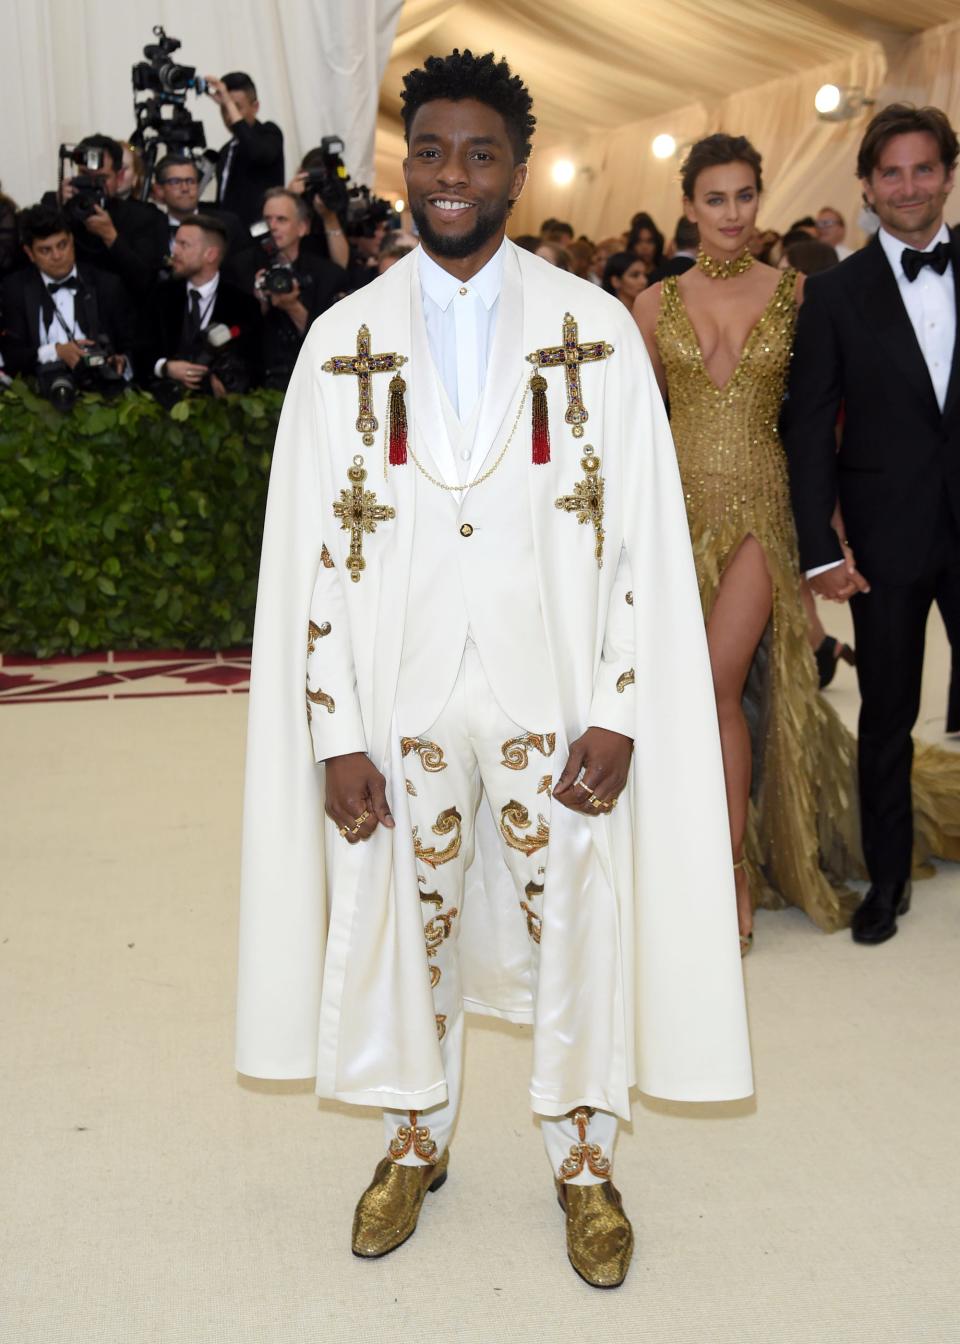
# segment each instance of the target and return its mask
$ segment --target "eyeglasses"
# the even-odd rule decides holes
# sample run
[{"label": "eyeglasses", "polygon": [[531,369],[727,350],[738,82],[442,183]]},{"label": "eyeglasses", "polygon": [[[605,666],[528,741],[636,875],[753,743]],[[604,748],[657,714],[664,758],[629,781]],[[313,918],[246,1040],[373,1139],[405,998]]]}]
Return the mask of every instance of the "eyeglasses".
[{"label": "eyeglasses", "polygon": [[816,226],[818,230],[824,231],[834,227],[842,227],[840,220],[835,218],[821,218],[816,221]]},{"label": "eyeglasses", "polygon": [[169,177],[162,179],[160,185],[165,186],[185,187],[192,186],[197,184],[197,178],[194,176],[187,177]]}]

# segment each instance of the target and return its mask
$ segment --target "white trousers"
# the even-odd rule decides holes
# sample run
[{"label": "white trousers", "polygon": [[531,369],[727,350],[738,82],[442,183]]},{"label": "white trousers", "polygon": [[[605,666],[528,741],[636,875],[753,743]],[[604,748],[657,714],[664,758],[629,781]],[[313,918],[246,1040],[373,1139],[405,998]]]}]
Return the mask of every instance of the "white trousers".
[{"label": "white trousers", "polygon": [[[416,738],[405,738],[406,774],[424,921],[425,946],[448,1093],[448,1102],[422,1112],[383,1112],[388,1150],[397,1162],[411,1166],[435,1160],[448,1146],[456,1120],[462,1091],[464,1013],[457,951],[458,919],[463,907],[465,874],[473,857],[476,816],[484,794],[498,829],[504,857],[515,884],[518,918],[526,922],[535,979],[542,919],[550,917],[542,902],[553,782],[565,763],[554,760],[555,735],[518,726],[503,712],[492,693],[475,646],[468,641],[454,690],[436,722]],[[578,1107],[566,1117],[542,1117],[542,1130],[553,1175],[577,1185],[608,1179],[617,1128],[615,1115]]]}]

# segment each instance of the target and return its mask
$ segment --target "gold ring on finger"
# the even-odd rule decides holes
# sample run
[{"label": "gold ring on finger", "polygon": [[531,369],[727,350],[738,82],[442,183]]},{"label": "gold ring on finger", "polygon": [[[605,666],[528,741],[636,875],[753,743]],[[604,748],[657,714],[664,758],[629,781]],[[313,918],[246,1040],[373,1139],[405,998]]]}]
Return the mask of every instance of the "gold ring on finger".
[{"label": "gold ring on finger", "polygon": [[355,820],[355,826],[359,827],[367,820],[368,820],[371,814],[370,814],[369,810],[364,810]]}]

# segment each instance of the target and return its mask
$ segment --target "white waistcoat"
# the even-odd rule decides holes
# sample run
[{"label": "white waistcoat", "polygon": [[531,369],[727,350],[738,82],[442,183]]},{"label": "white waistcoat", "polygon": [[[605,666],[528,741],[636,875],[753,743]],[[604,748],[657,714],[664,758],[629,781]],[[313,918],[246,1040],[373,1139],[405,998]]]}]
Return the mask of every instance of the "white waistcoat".
[{"label": "white waistcoat", "polygon": [[[553,731],[559,711],[540,602],[530,512],[526,489],[528,435],[516,435],[497,470],[486,480],[466,492],[447,491],[432,483],[418,469],[415,490],[416,519],[397,696],[398,723],[404,736],[422,734],[435,721],[453,689],[467,638],[473,640],[498,703],[507,715],[528,731]],[[460,475],[480,476],[494,464],[510,432],[516,408],[512,408],[485,459],[468,459],[483,401],[464,425],[457,420],[434,371],[449,448]],[[413,450],[426,471],[439,480],[438,462],[416,426]],[[511,592],[509,603],[501,599],[505,587]]]}]

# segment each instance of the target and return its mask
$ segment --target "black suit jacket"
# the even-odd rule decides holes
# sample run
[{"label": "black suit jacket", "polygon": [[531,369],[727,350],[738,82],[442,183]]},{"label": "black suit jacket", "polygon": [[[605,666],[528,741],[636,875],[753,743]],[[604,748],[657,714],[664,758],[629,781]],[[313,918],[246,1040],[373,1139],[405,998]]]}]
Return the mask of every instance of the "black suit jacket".
[{"label": "black suit jacket", "polygon": [[[960,234],[951,233],[952,265],[958,320],[947,398],[941,414],[929,374],[892,270],[877,238],[834,268],[808,279],[798,319],[788,396],[782,423],[802,565],[805,570],[841,559],[841,550],[829,521],[837,499],[859,567],[866,577],[909,583],[921,575],[942,540],[945,505],[960,522]],[[841,406],[844,412],[841,444],[837,452],[835,429]]]},{"label": "black suit jacket", "polygon": [[[236,214],[247,228],[261,218],[263,197],[266,190],[274,186],[284,185],[284,163],[283,136],[280,128],[271,122],[248,124],[242,121],[233,128],[232,138],[220,149],[217,167],[217,204]],[[225,191],[222,178],[232,143],[236,146],[232,156]]]},{"label": "black suit jacket", "polygon": [[[148,385],[154,378],[153,369],[158,359],[192,358],[197,352],[183,346],[184,323],[187,310],[187,284],[186,280],[172,279],[156,287],[139,364],[140,381]],[[240,329],[231,344],[231,351],[242,360],[249,374],[249,386],[257,386],[260,380],[261,313],[256,299],[227,282],[221,274],[208,326],[219,323]]]},{"label": "black suit jacket", "polygon": [[678,255],[672,258],[664,260],[659,267],[652,272],[648,279],[648,285],[653,285],[671,276],[679,276],[696,265],[695,259],[685,255]]},{"label": "black suit jacket", "polygon": [[[125,284],[135,298],[142,298],[152,289],[163,261],[168,253],[168,225],[166,215],[154,205],[130,199],[111,198],[105,206],[119,235],[110,248],[97,236],[89,232],[83,222],[72,225],[78,263],[85,263],[115,275]],[[43,202],[59,208],[55,191],[43,196]]]},{"label": "black suit jacket", "polygon": [[[10,374],[32,375],[36,372],[38,347],[40,343],[40,315],[44,297],[44,283],[37,268],[32,265],[7,277],[2,286],[3,331],[0,340],[5,366]],[[115,276],[85,265],[78,265],[77,269],[80,285],[75,295],[75,312],[78,325],[90,339],[99,334],[109,339],[114,352],[134,357],[134,314],[130,300],[123,286]]]}]

